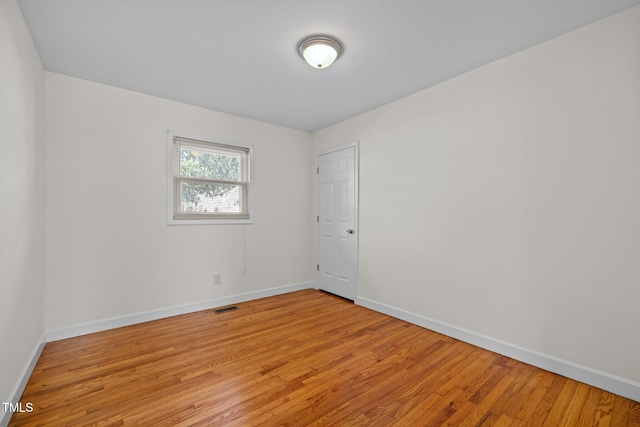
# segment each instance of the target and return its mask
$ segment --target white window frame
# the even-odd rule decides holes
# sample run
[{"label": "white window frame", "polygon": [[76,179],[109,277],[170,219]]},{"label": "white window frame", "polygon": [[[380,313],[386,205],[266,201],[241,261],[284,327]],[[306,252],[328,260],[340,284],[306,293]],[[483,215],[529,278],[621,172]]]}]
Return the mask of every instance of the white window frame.
[{"label": "white window frame", "polygon": [[[195,225],[218,224],[250,224],[254,223],[253,202],[253,146],[206,137],[199,136],[167,130],[168,166],[168,225]],[[208,213],[185,217],[176,216],[180,196],[179,191],[178,160],[175,155],[176,140],[190,140],[194,142],[194,146],[200,145],[239,150],[248,151],[248,166],[246,172],[246,183],[245,181],[247,211],[248,217],[245,215]]]}]

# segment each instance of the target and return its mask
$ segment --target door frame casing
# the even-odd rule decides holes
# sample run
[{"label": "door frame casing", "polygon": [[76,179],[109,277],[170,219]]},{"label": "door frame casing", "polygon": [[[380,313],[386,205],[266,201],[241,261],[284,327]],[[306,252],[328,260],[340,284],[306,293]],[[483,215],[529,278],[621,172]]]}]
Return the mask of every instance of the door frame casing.
[{"label": "door frame casing", "polygon": [[321,150],[315,153],[315,183],[314,187],[316,212],[315,233],[315,261],[316,265],[315,274],[315,288],[319,290],[319,280],[318,276],[320,273],[317,268],[319,264],[319,248],[320,244],[319,233],[319,223],[317,219],[320,215],[319,190],[319,164],[320,156],[343,150],[349,148],[354,148],[354,224],[355,232],[353,236],[356,240],[354,246],[354,259],[356,264],[354,270],[355,294],[353,298],[354,302],[358,296],[359,284],[359,231],[360,233],[359,224],[359,140],[354,141],[354,142]]}]

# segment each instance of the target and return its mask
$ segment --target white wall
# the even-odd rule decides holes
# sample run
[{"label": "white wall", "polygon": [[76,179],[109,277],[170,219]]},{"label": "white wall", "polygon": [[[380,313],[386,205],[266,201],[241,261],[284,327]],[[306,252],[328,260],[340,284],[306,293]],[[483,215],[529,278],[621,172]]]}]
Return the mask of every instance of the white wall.
[{"label": "white wall", "polygon": [[[0,0],[0,348],[0,401],[7,402],[14,398],[15,386],[30,357],[41,341],[44,331],[44,237],[43,226],[44,182],[43,178],[44,82],[42,66],[15,0]],[[0,419],[4,414],[0,408]]]},{"label": "white wall", "polygon": [[640,383],[640,190],[640,8],[639,6],[370,112],[314,133],[314,150],[360,140],[360,296],[387,305],[539,353]]},{"label": "white wall", "polygon": [[[115,317],[310,281],[312,277],[313,236],[310,232],[313,208],[310,194],[311,136],[306,133],[52,73],[46,71],[46,279],[46,324],[47,330]],[[167,151],[166,133],[167,129],[247,144],[254,144],[255,225],[167,225]],[[222,274],[222,285],[213,287],[214,273]]]}]

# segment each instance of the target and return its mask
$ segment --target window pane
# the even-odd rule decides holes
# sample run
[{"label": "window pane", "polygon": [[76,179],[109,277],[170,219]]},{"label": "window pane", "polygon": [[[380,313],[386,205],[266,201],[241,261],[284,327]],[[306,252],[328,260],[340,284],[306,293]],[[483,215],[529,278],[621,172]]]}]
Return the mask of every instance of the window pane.
[{"label": "window pane", "polygon": [[177,135],[168,131],[169,199],[168,224],[204,224],[253,223],[251,212],[252,200],[251,165],[252,147],[228,142],[220,142],[202,138]]},{"label": "window pane", "polygon": [[203,183],[181,182],[180,189],[180,211],[184,213],[242,213],[242,185],[217,184]]},{"label": "window pane", "polygon": [[187,177],[208,178],[229,181],[241,181],[242,175],[241,169],[242,165],[242,155],[229,153],[218,153],[211,151],[198,149],[192,147],[180,146],[180,176]]}]

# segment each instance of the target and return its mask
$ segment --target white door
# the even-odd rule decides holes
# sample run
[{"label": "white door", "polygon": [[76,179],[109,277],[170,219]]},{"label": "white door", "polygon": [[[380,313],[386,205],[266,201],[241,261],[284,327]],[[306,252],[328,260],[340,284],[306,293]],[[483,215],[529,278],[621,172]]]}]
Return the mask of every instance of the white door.
[{"label": "white door", "polygon": [[318,288],[355,301],[357,294],[357,160],[356,151],[358,145],[354,144],[344,148],[318,155],[317,162],[318,185],[317,236],[317,274],[316,281]]}]

